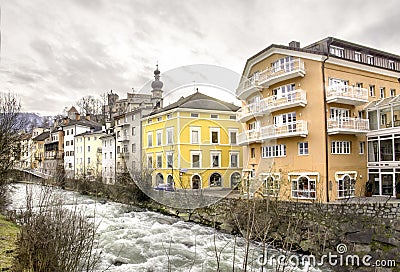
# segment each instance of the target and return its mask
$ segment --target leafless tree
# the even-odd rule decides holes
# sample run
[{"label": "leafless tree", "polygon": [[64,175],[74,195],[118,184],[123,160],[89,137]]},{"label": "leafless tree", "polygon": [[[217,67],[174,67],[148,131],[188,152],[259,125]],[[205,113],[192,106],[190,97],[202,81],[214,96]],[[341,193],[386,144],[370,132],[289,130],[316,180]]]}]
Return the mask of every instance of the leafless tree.
[{"label": "leafless tree", "polygon": [[104,105],[105,101],[103,96],[100,97],[100,99],[90,95],[82,97],[80,100],[77,101],[77,105],[80,109],[81,114],[89,114],[93,116],[95,122],[104,122],[105,118]]}]

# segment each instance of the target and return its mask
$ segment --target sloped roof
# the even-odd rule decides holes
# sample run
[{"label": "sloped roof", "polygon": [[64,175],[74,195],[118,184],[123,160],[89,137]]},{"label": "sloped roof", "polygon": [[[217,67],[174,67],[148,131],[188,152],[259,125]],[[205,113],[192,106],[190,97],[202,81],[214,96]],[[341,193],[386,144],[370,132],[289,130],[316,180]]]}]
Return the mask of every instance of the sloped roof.
[{"label": "sloped roof", "polygon": [[98,123],[90,120],[85,119],[82,119],[78,120],[69,120],[68,124],[64,124],[60,126],[63,127],[65,127],[75,125],[79,125],[88,127],[97,129],[102,127],[101,124]]},{"label": "sloped roof", "polygon": [[75,113],[79,113],[75,107],[73,105],[70,109],[69,111],[68,109],[68,113],[75,112]]},{"label": "sloped roof", "polygon": [[40,134],[34,138],[33,137],[33,141],[42,141],[49,137],[50,133],[51,132],[48,131],[44,132]]},{"label": "sloped roof", "polygon": [[199,92],[198,92],[186,97],[182,97],[177,101],[167,106],[153,111],[148,115],[153,115],[159,113],[178,108],[199,109],[207,110],[224,111],[236,111],[241,108],[231,103],[226,102],[204,94]]}]

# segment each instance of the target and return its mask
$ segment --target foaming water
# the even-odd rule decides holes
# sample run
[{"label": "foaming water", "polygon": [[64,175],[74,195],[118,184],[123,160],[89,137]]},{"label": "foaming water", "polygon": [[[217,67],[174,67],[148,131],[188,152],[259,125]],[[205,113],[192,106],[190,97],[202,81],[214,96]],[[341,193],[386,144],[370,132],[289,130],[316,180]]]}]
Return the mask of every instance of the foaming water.
[{"label": "foaming water", "polygon": [[[94,220],[98,226],[99,242],[99,249],[102,256],[98,271],[129,272],[141,271],[145,272],[172,271],[190,271],[194,272],[207,271],[216,271],[218,266],[216,255],[218,255],[220,271],[232,271],[233,265],[236,271],[241,271],[244,255],[245,241],[241,238],[219,232],[211,228],[188,222],[184,222],[176,218],[148,211],[142,211],[119,203],[109,202],[102,204],[98,203],[96,199],[73,192],[53,188],[52,193],[61,195],[66,207],[76,208],[84,212],[88,220]],[[30,190],[37,201],[44,187],[37,185],[17,184],[13,188],[11,209],[24,209],[26,200],[26,192]],[[248,271],[261,271],[260,266],[256,261],[261,251],[256,244],[252,244],[249,265],[253,270],[249,269]],[[306,267],[301,269],[295,267],[284,271],[307,271]],[[277,270],[269,265],[268,272]],[[276,253],[279,251],[268,249],[269,253]],[[310,271],[320,271],[322,270],[307,270]]]}]

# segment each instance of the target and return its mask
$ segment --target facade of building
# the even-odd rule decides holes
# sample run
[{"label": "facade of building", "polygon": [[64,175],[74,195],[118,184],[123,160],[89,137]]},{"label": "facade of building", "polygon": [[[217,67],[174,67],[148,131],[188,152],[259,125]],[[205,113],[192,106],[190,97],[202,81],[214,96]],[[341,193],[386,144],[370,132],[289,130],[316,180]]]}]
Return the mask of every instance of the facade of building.
[{"label": "facade of building", "polygon": [[32,150],[33,145],[32,138],[32,134],[30,133],[25,133],[20,136],[20,150],[19,167],[23,169],[30,169],[33,161]]},{"label": "facade of building", "polygon": [[50,129],[49,136],[45,139],[44,146],[44,152],[43,173],[55,177],[58,175],[63,175],[63,171],[60,170],[63,168],[64,148],[64,133],[61,127],[57,126]]},{"label": "facade of building", "polygon": [[79,134],[74,136],[75,148],[75,178],[87,178],[93,180],[102,177],[102,138],[106,133],[100,130],[98,131],[90,131]]},{"label": "facade of building", "polygon": [[394,91],[389,94],[391,96],[380,100],[371,102],[366,108],[370,124],[370,131],[367,135],[368,157],[368,178],[372,185],[372,195],[396,196],[396,184],[400,182],[400,96],[396,96]]},{"label": "facade of building", "polygon": [[75,136],[92,130],[94,131],[101,130],[101,125],[95,122],[91,121],[89,117],[81,117],[79,113],[72,107],[68,112],[68,117],[63,120],[62,128],[64,132],[64,166],[66,177],[70,178],[74,178],[75,172]]},{"label": "facade of building", "polygon": [[302,48],[297,41],[286,46],[273,44],[247,60],[236,95],[244,102],[237,119],[245,125],[245,131],[239,135],[239,142],[244,148],[244,169],[243,173],[244,187],[250,194],[270,195],[278,196],[282,199],[319,201],[326,202],[342,198],[363,195],[367,179],[367,134],[369,130],[369,123],[365,109],[369,102],[393,95],[400,88],[398,80],[400,76],[400,56],[391,54],[331,37]]},{"label": "facade of building", "polygon": [[114,128],[107,128],[105,134],[101,137],[102,145],[102,182],[109,184],[114,184],[116,179],[116,144],[115,137]]},{"label": "facade of building", "polygon": [[198,92],[189,96],[167,106],[157,108],[142,119],[142,128],[144,168],[152,173],[152,185],[156,186],[160,184],[170,184],[177,188],[194,189],[217,188],[229,188],[236,187],[239,181],[242,168],[242,149],[237,143],[237,137],[241,131],[241,125],[236,119],[236,112],[239,107],[229,103],[221,101]]},{"label": "facade of building", "polygon": [[49,136],[50,133],[49,130],[44,130],[43,132],[32,139],[32,148],[33,158],[32,169],[36,169],[35,170],[43,173],[44,172],[43,165],[44,161],[45,153],[44,147],[45,141]]}]

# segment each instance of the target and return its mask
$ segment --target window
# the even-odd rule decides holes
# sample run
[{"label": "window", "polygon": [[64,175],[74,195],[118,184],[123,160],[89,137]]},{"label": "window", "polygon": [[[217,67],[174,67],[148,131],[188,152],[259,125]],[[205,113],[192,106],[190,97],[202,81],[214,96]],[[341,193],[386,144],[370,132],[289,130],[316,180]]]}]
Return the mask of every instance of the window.
[{"label": "window", "polygon": [[88,137],[88,141],[92,140],[90,139],[92,138]]},{"label": "window", "polygon": [[236,120],[236,115],[230,115],[229,118],[231,120]]},{"label": "window", "polygon": [[136,145],[134,142],[132,145],[132,153],[135,153],[136,151]]},{"label": "window", "polygon": [[371,55],[367,55],[367,64],[374,65],[374,57]]},{"label": "window", "polygon": [[133,121],[137,120],[136,119],[136,118],[135,114],[132,114],[131,119]]},{"label": "window", "polygon": [[91,161],[90,159],[92,158],[88,157],[87,159],[89,165]]},{"label": "window", "polygon": [[167,114],[166,118],[169,119],[173,118],[172,117],[172,114]]},{"label": "window", "polygon": [[193,144],[199,144],[200,142],[200,127],[191,127],[190,130],[190,142]]},{"label": "window", "polygon": [[235,168],[239,167],[239,152],[230,152],[230,166],[231,168]]},{"label": "window", "polygon": [[365,142],[363,141],[361,142],[359,142],[359,154],[364,154],[365,152]]},{"label": "window", "polygon": [[74,134],[74,130],[72,128],[71,130],[71,135],[73,135]]},{"label": "window", "polygon": [[375,97],[375,85],[369,85],[369,93],[371,97]]},{"label": "window", "polygon": [[148,124],[151,124],[152,123],[152,119],[148,119]]},{"label": "window", "polygon": [[137,135],[136,134],[136,127],[132,127],[131,130],[132,137],[133,136]]},{"label": "window", "polygon": [[71,139],[70,144],[73,145],[74,141],[72,140]]},{"label": "window", "polygon": [[383,98],[385,98],[385,89],[386,88],[382,87],[380,89],[380,96],[381,100]]},{"label": "window", "polygon": [[191,113],[191,117],[198,118],[199,116],[199,114],[197,113]]},{"label": "window", "polygon": [[157,154],[156,159],[156,167],[158,168],[162,168],[162,154]]},{"label": "window", "polygon": [[340,179],[338,181],[338,197],[340,198],[349,197],[353,197],[355,192],[355,179],[351,179],[349,175],[345,175]]},{"label": "window", "polygon": [[221,165],[221,153],[219,152],[210,152],[211,158],[211,167],[220,167]]},{"label": "window", "polygon": [[117,146],[117,150],[116,151],[118,155],[120,152],[120,146]]},{"label": "window", "polygon": [[282,144],[280,145],[264,146],[261,148],[262,154],[262,158],[266,158],[281,157],[286,156],[286,145]]},{"label": "window", "polygon": [[147,157],[147,167],[148,169],[152,169],[153,167],[153,158],[152,154],[148,154]]},{"label": "window", "polygon": [[344,57],[344,48],[342,48],[334,46],[330,46],[330,53],[336,56],[340,57]]},{"label": "window", "polygon": [[295,99],[295,95],[293,92],[295,89],[295,84],[286,84],[288,85],[284,85],[272,90],[273,97],[275,100],[283,98],[287,98],[288,101],[293,101],[291,100]]},{"label": "window", "polygon": [[70,156],[74,156],[74,151],[70,151]]},{"label": "window", "polygon": [[219,128],[211,128],[210,131],[210,143],[217,144],[220,142],[219,134],[220,130]]},{"label": "window", "polygon": [[67,151],[66,154],[66,156],[69,156],[69,151]]},{"label": "window", "polygon": [[363,83],[357,82],[356,85],[356,87],[361,88],[363,88]]},{"label": "window", "polygon": [[298,154],[301,155],[308,155],[309,153],[308,146],[308,142],[302,142],[298,143]]},{"label": "window", "polygon": [[104,153],[104,159],[107,159],[107,153]]},{"label": "window", "polygon": [[192,189],[200,189],[201,185],[201,179],[199,175],[193,175],[192,178],[192,183],[191,181]]},{"label": "window", "polygon": [[159,130],[156,132],[157,146],[161,146],[162,144],[162,130]]},{"label": "window", "polygon": [[69,130],[66,130],[66,135],[69,135]]},{"label": "window", "polygon": [[218,119],[218,114],[211,114],[210,117],[212,119]]},{"label": "window", "polygon": [[171,128],[167,128],[166,131],[166,144],[169,145],[173,144],[173,127],[169,127]]},{"label": "window", "polygon": [[250,156],[251,158],[255,158],[256,157],[255,152],[255,148],[252,148],[250,149],[251,153],[250,151]]},{"label": "window", "polygon": [[359,52],[355,52],[355,61],[356,61],[360,62],[361,60],[361,53]]},{"label": "window", "polygon": [[272,62],[273,73],[283,70],[287,72],[292,71],[294,68],[293,56],[288,56],[278,60],[273,63]]},{"label": "window", "polygon": [[124,144],[123,149],[123,153],[128,153],[129,152],[128,149],[128,145],[126,144]]},{"label": "window", "polygon": [[395,97],[396,95],[396,90],[395,89],[391,89],[390,91],[390,95],[391,97]]},{"label": "window", "polygon": [[68,141],[66,141],[66,146],[69,146],[70,142]]},{"label": "window", "polygon": [[166,158],[167,168],[172,168],[173,166],[173,154],[172,152],[168,152],[167,154],[166,152]]},{"label": "window", "polygon": [[221,187],[222,185],[222,178],[220,174],[218,173],[213,173],[210,177],[210,187]]},{"label": "window", "polygon": [[88,146],[88,152],[90,152],[91,148],[92,147]]},{"label": "window", "polygon": [[112,153],[113,154],[112,152],[108,153],[110,154],[110,159],[114,158],[113,157]]},{"label": "window", "polygon": [[307,176],[301,176],[296,179],[292,179],[292,197],[295,198],[304,198],[315,199],[316,197],[316,180],[312,179]]},{"label": "window", "polygon": [[290,112],[292,113],[283,114],[275,116],[274,117],[274,125],[277,127],[287,127],[287,132],[296,132],[296,112]]},{"label": "window", "polygon": [[279,188],[280,186],[279,182],[279,178],[269,175],[265,175],[262,180],[263,182],[263,194],[265,195],[274,196],[278,196],[279,192]]},{"label": "window", "polygon": [[201,152],[199,151],[192,151],[191,154],[191,158],[192,164],[191,162],[192,168],[201,168]]},{"label": "window", "polygon": [[388,65],[389,69],[394,70],[395,68],[394,61],[389,60]]},{"label": "window", "polygon": [[231,145],[236,145],[237,143],[237,138],[238,130],[229,130],[229,140]]},{"label": "window", "polygon": [[162,117],[157,117],[157,121],[162,121]]},{"label": "window", "polygon": [[152,137],[153,139],[153,134],[152,132],[148,132],[147,135],[147,145],[148,147],[152,147],[153,145],[153,141]]},{"label": "window", "polygon": [[331,144],[331,154],[349,154],[351,153],[350,146],[350,141],[332,141]]}]

